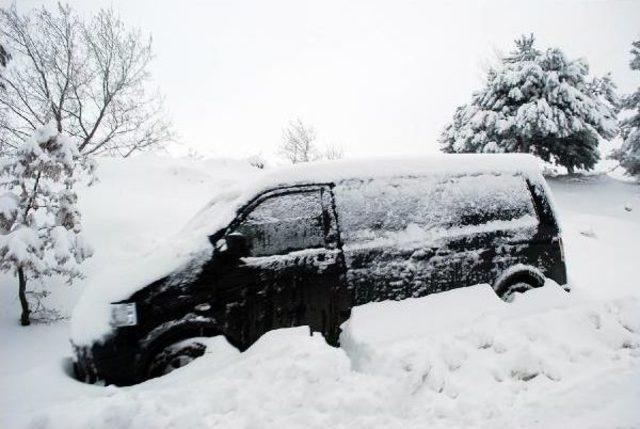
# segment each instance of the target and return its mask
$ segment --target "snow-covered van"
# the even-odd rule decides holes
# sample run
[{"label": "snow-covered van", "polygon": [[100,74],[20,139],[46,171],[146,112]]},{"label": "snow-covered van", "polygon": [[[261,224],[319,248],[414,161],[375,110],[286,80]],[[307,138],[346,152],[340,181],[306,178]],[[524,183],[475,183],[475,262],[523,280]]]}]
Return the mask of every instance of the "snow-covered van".
[{"label": "snow-covered van", "polygon": [[323,334],[330,344],[338,345],[340,325],[348,318],[352,307],[373,301],[405,299],[482,283],[491,284],[498,295],[508,302],[524,291],[541,286],[547,278],[566,286],[566,273],[559,227],[549,197],[549,191],[533,157],[525,155],[445,155],[425,158],[342,161],[309,164],[265,173],[257,182],[221,193],[194,218],[180,235],[152,254],[133,262],[135,267],[111,267],[99,282],[88,287],[73,314],[72,335],[77,376],[83,380],[128,385],[166,373],[203,353],[206,347],[196,338],[222,335],[241,351],[246,349],[268,330],[303,325]]}]

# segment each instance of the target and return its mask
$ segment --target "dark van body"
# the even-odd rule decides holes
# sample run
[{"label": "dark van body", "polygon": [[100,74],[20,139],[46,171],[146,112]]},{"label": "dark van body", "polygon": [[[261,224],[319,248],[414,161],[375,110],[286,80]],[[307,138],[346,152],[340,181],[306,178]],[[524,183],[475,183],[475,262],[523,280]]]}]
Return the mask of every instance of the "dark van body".
[{"label": "dark van body", "polygon": [[144,287],[124,301],[135,314],[132,320],[116,325],[106,340],[89,346],[75,346],[77,373],[81,379],[124,385],[133,384],[167,371],[166,364],[175,356],[197,356],[204,351],[197,343],[177,348],[187,338],[221,335],[240,350],[245,350],[267,330],[308,324],[311,331],[322,333],[330,344],[338,345],[339,327],[349,316],[352,306],[385,299],[399,300],[481,283],[490,284],[507,302],[518,292],[543,285],[546,277],[564,286],[567,282],[560,232],[541,175],[529,176],[516,170],[487,173],[466,172],[447,175],[390,175],[382,177],[351,177],[330,182],[283,184],[261,191],[238,210],[236,218],[229,224],[209,237],[214,250],[208,259],[193,262],[192,275],[170,275]]}]

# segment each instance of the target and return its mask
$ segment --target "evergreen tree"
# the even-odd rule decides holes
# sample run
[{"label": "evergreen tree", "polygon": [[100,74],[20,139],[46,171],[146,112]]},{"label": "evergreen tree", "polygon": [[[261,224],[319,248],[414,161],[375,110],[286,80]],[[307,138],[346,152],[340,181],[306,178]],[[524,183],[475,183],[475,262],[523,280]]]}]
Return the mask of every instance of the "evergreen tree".
[{"label": "evergreen tree", "polygon": [[516,49],[502,59],[499,67],[490,69],[483,89],[473,94],[471,102],[456,109],[452,123],[445,128],[440,139],[443,152],[519,152],[532,153],[547,161],[552,161],[567,168],[570,173],[576,168],[591,169],[599,159],[598,144],[599,138],[610,139],[616,135],[617,129],[616,123],[617,101],[614,85],[609,76],[599,79],[588,80],[588,66],[583,59],[569,60],[560,49],[552,48],[542,51],[535,48],[533,35],[522,37],[515,41]]},{"label": "evergreen tree", "polygon": [[[634,111],[632,115],[620,121],[620,130],[623,141],[621,148],[613,153],[612,157],[620,162],[621,166],[626,169],[628,174],[633,175],[640,175],[640,87],[633,93],[623,99],[621,108]],[[631,52],[633,56],[630,66],[632,70],[640,70],[640,40],[633,42]]]},{"label": "evergreen tree", "polygon": [[75,182],[86,173],[93,175],[93,165],[84,157],[80,156],[75,142],[58,132],[54,122],[37,130],[32,137],[19,146],[12,155],[0,160],[0,271],[11,272],[18,276],[19,297],[22,308],[21,324],[28,325],[30,321],[27,281],[58,274],[70,282],[81,276],[78,264],[91,255],[91,250],[85,243],[80,232],[80,215],[76,206],[77,197],[73,190]]}]

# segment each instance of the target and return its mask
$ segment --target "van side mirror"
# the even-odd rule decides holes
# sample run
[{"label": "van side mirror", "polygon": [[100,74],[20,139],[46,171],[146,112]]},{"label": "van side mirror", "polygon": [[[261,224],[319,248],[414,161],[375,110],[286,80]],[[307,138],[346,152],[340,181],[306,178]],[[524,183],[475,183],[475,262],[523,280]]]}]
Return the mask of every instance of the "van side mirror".
[{"label": "van side mirror", "polygon": [[244,235],[238,232],[234,232],[224,237],[224,240],[226,249],[223,249],[223,252],[233,257],[238,258],[249,256],[250,252],[249,239]]}]

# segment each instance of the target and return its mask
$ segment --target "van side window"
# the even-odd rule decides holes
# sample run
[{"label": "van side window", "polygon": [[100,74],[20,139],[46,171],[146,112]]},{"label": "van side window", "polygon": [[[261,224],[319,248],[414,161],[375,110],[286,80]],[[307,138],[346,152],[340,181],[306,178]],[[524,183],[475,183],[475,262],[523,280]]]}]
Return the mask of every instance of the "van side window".
[{"label": "van side window", "polygon": [[257,205],[238,226],[236,231],[249,238],[251,250],[251,256],[264,256],[282,254],[297,250],[321,247],[325,246],[321,198],[320,190],[314,190],[277,195],[267,198]]},{"label": "van side window", "polygon": [[335,191],[338,215],[342,237],[345,242],[364,241],[387,237],[391,234],[406,232],[409,239],[445,235],[448,230],[464,228],[470,234],[476,229],[491,229],[533,227],[538,224],[530,192],[523,177],[515,175],[493,174],[474,175],[443,177],[404,177],[364,180],[357,179],[345,181],[336,186]]}]

